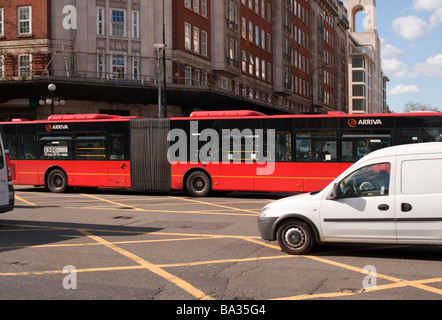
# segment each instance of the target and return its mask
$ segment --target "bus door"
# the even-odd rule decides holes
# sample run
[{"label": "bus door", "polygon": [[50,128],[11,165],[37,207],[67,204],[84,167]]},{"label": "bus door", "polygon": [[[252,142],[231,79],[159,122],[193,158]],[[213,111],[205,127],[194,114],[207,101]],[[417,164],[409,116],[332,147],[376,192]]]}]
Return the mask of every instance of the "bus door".
[{"label": "bus door", "polygon": [[109,186],[108,179],[107,157],[105,133],[79,133],[75,139],[75,173],[72,174],[69,180],[75,186],[82,186],[86,187],[91,186]]},{"label": "bus door", "polygon": [[126,159],[127,150],[126,152],[127,147],[124,142],[124,137],[123,133],[115,132],[109,134],[109,161],[107,162],[108,166],[109,182],[109,186],[120,187],[130,187],[131,182],[130,177],[130,162]]},{"label": "bus door", "polygon": [[[219,183],[220,190],[254,191],[254,182],[257,171],[256,159],[255,132],[253,129],[245,128],[244,124],[237,123],[242,120],[226,120],[223,124],[229,126],[223,130],[222,124],[220,130],[221,134],[221,153],[220,157],[221,169],[221,175]],[[248,121],[247,124],[253,124]]]},{"label": "bus door", "polygon": [[310,190],[320,190],[328,185],[334,178],[340,174],[337,153],[337,132],[333,130],[296,130],[296,176],[303,180],[303,191]]}]

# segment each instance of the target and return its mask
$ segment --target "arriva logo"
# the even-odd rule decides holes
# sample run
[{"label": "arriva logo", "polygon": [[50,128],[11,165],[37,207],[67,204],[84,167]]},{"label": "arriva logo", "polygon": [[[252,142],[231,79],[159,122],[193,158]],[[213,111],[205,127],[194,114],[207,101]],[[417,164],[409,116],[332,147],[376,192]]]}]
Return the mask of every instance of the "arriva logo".
[{"label": "arriva logo", "polygon": [[383,125],[382,120],[380,119],[362,119],[358,121],[359,120],[354,119],[350,119],[348,122],[348,124],[351,128],[355,128],[359,126],[372,126]]},{"label": "arriva logo", "polygon": [[47,124],[45,127],[45,128],[47,132],[51,132],[55,130],[69,130],[69,126],[67,124],[61,125],[53,125]]}]

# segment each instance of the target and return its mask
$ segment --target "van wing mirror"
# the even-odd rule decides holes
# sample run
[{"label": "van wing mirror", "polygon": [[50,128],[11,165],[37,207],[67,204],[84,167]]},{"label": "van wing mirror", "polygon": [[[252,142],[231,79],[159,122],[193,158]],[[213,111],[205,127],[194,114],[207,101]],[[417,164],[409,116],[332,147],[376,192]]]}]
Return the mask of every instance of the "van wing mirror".
[{"label": "van wing mirror", "polygon": [[328,198],[328,200],[334,200],[340,198],[342,196],[341,189],[339,183],[335,183],[333,186],[332,191]]}]

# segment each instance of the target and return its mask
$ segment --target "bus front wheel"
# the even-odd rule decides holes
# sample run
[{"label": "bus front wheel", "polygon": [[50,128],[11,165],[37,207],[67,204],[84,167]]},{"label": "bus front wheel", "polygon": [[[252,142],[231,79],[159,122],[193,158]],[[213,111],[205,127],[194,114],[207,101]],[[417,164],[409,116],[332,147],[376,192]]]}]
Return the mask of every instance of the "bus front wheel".
[{"label": "bus front wheel", "polygon": [[198,197],[204,197],[208,195],[211,189],[211,185],[209,177],[204,173],[200,171],[197,171],[190,174],[186,181],[186,187],[187,191],[191,196]]},{"label": "bus front wheel", "polygon": [[62,170],[56,169],[50,172],[47,178],[47,187],[51,192],[56,193],[61,193],[65,192],[68,186],[67,177],[65,173]]}]

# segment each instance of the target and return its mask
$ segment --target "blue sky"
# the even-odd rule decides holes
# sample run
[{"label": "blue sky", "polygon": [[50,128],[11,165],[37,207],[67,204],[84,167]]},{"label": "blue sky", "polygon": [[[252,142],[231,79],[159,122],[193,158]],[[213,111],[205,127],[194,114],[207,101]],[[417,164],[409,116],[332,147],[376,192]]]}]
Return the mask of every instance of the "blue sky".
[{"label": "blue sky", "polygon": [[382,63],[384,72],[389,78],[387,103],[394,112],[403,112],[405,103],[412,101],[432,106],[442,111],[442,0],[376,0],[378,33],[382,43]]}]

